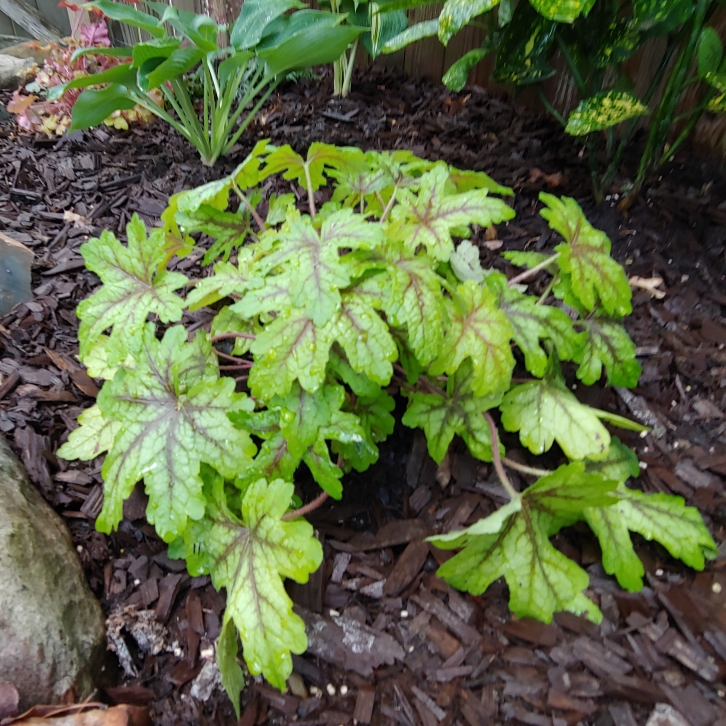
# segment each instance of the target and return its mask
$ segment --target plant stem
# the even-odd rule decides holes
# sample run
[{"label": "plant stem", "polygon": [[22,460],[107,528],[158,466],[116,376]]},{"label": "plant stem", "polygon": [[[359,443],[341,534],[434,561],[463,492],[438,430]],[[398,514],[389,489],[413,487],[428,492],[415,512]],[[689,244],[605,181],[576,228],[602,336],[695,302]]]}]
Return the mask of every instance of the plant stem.
[{"label": "plant stem", "polygon": [[380,222],[382,224],[384,223],[393,206],[395,202],[396,196],[396,192],[398,188],[398,182],[396,182],[392,195],[381,217]]},{"label": "plant stem", "polygon": [[306,181],[307,189],[309,198],[309,202],[310,216],[314,219],[316,215],[316,209],[314,197],[314,193],[310,171],[309,166],[306,161],[304,166]]},{"label": "plant stem", "polygon": [[217,342],[221,340],[236,338],[248,339],[255,340],[257,336],[250,334],[229,332],[231,333],[227,333],[219,334],[211,338],[210,342],[213,343]]},{"label": "plant stem", "polygon": [[545,301],[549,295],[559,278],[559,275],[553,276],[553,277],[536,303],[538,305],[542,305]]},{"label": "plant stem", "polygon": [[246,196],[235,182],[233,180],[232,185],[233,190],[246,207],[262,232],[265,232],[267,228],[264,222],[256,210],[249,201]]},{"label": "plant stem", "polygon": [[530,278],[556,261],[559,255],[556,254],[535,266],[526,270],[508,281],[508,285],[512,286]]},{"label": "plant stem", "polygon": [[288,512],[281,517],[282,521],[286,521],[303,516],[315,510],[327,500],[329,496],[327,492],[322,492],[320,495],[306,505],[296,510]]},{"label": "plant stem", "polygon": [[489,426],[491,435],[492,445],[492,453],[493,463],[498,476],[503,486],[512,500],[516,499],[520,496],[511,483],[502,464],[499,452],[499,439],[497,429],[494,421],[488,412],[484,412],[484,416]]},{"label": "plant stem", "polygon": [[[279,81],[276,77],[267,90],[263,95],[231,138],[225,145],[220,155],[225,156],[238,140],[241,135],[247,128],[259,110],[279,84]],[[264,86],[264,80],[260,85]]]},{"label": "plant stem", "polygon": [[217,350],[218,349],[213,349],[217,356],[226,360],[229,360],[239,365],[247,364],[248,362],[250,368],[252,364],[250,361],[243,361],[238,357],[233,356],[222,352]]},{"label": "plant stem", "polygon": [[538,90],[540,99],[545,108],[563,127],[567,127],[567,122],[564,118],[554,107],[549,101],[546,96],[541,87],[538,86]]},{"label": "plant stem", "polygon": [[350,50],[350,56],[348,60],[344,78],[343,80],[342,97],[347,97],[350,93],[352,81],[352,76],[355,64],[359,40],[357,37],[353,43]]},{"label": "plant stem", "polygon": [[550,470],[540,469],[521,464],[506,457],[502,457],[502,464],[521,473],[537,477],[539,478],[553,473]]}]

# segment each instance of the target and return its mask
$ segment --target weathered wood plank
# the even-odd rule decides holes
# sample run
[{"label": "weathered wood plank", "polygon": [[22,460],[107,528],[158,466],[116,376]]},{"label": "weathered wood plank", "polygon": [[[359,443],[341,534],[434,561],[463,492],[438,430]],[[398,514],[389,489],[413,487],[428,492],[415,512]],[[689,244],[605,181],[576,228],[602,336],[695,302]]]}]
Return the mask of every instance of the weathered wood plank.
[{"label": "weathered wood plank", "polygon": [[0,0],[0,11],[29,33],[34,39],[56,42],[60,40],[62,35],[61,31],[45,19],[41,17],[37,10],[34,9],[23,0]]}]

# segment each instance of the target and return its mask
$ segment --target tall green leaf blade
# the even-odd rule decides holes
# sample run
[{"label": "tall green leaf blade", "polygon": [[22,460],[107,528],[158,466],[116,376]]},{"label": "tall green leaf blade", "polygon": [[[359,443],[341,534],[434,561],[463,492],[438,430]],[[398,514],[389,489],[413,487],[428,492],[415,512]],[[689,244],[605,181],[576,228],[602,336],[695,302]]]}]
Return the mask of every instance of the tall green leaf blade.
[{"label": "tall green leaf blade", "polygon": [[398,51],[413,43],[428,37],[437,35],[439,28],[439,23],[438,18],[421,22],[409,27],[405,30],[387,41],[382,48],[383,54],[390,54]]},{"label": "tall green leaf blade", "polygon": [[104,416],[120,423],[121,428],[105,461],[102,472],[105,481],[104,504],[96,526],[108,534],[121,520],[123,502],[131,493],[137,482],[143,479],[149,498],[146,516],[166,542],[183,533],[189,520],[204,517],[205,498],[202,493],[201,462],[209,463],[224,475],[231,478],[249,463],[256,450],[247,433],[236,429],[226,416],[229,411],[253,408],[252,402],[243,395],[234,392],[235,384],[231,378],[220,378],[211,351],[211,345],[200,332],[190,344],[183,326],[170,327],[160,342],[154,337],[154,329],[151,325],[144,331],[142,347],[134,371],[122,371],[102,389],[98,404]]},{"label": "tall green leaf blade", "polygon": [[583,346],[574,359],[579,365],[577,377],[587,385],[592,385],[601,379],[603,365],[606,370],[609,385],[630,388],[636,387],[642,369],[635,357],[636,348],[622,324],[616,321],[600,318],[590,318],[584,321],[585,335]]},{"label": "tall green leaf blade", "polygon": [[144,223],[135,215],[127,226],[128,246],[124,247],[113,234],[105,230],[99,238],[89,240],[81,249],[87,268],[99,276],[104,286],[78,305],[77,314],[81,321],[79,336],[81,358],[88,352],[91,346],[108,328],[112,328],[108,349],[113,348],[118,353],[110,355],[110,364],[120,362],[136,347],[133,340],[141,331],[150,313],[158,315],[161,321],[166,323],[179,321],[183,315],[184,301],[173,293],[186,284],[187,279],[183,274],[158,270],[165,257],[164,238],[161,230],[154,231],[147,240]]},{"label": "tall green leaf blade", "polygon": [[192,534],[216,589],[227,589],[227,607],[223,622],[233,621],[240,633],[245,661],[252,676],[262,674],[274,687],[284,690],[292,668],[291,653],[302,654],[307,647],[304,623],[292,610],[292,603],[284,588],[283,578],[289,578],[303,584],[322,562],[322,547],[315,538],[312,526],[303,520],[281,521],[294,492],[294,485],[279,479],[270,482],[260,479],[249,486],[242,501],[240,516],[236,516],[229,508],[218,483],[216,498],[208,505],[206,518],[196,525]]},{"label": "tall green leaf blade", "polygon": [[504,391],[509,387],[514,363],[510,342],[512,335],[512,328],[504,313],[497,308],[494,295],[488,289],[478,286],[472,280],[458,285],[457,292],[461,302],[450,311],[450,323],[444,337],[443,347],[439,356],[430,367],[431,375],[454,374],[464,360],[469,356],[472,360],[474,375],[472,389],[477,396]]},{"label": "tall green leaf blade", "polygon": [[610,90],[612,91],[601,92],[583,100],[569,115],[565,131],[572,136],[583,136],[594,132],[608,129],[632,118],[648,115],[650,110],[633,93],[626,91]]},{"label": "tall green leaf blade", "polygon": [[575,200],[568,197],[558,198],[546,193],[540,193],[539,198],[547,206],[539,212],[547,221],[550,227],[561,234],[566,242],[555,247],[559,255],[558,260],[561,270],[570,276],[572,291],[587,310],[592,311],[598,301],[608,316],[621,317],[632,313],[631,292],[625,271],[610,255],[611,244],[606,234],[591,225]]},{"label": "tall green leaf blade", "polygon": [[508,432],[518,431],[522,443],[533,453],[539,455],[549,450],[556,441],[569,459],[597,458],[605,456],[610,442],[610,435],[592,409],[577,400],[559,375],[551,374],[545,379],[515,386],[506,394],[500,408],[502,413],[502,424]]}]

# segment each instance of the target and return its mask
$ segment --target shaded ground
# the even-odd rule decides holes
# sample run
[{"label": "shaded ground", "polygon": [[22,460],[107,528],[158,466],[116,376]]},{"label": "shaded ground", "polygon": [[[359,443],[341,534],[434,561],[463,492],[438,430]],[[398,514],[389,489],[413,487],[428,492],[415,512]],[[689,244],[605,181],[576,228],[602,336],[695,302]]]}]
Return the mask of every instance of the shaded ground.
[{"label": "shaded ground", "polygon": [[[509,616],[505,586],[494,584],[482,598],[464,597],[449,588],[433,574],[444,556],[421,541],[429,533],[454,529],[489,513],[499,500],[492,470],[458,449],[439,470],[426,455],[424,439],[405,430],[393,437],[373,470],[348,481],[344,501],[321,508],[311,518],[324,542],[326,562],[310,584],[292,592],[314,635],[309,653],[296,659],[292,692],[282,695],[254,682],[245,694],[243,724],[375,724],[483,726],[510,720],[534,726],[628,726],[645,723],[656,703],[672,704],[691,726],[726,725],[723,679],[726,674],[726,495],[726,318],[726,181],[719,163],[682,156],[626,217],[616,211],[614,198],[594,209],[579,149],[548,121],[475,90],[459,95],[385,74],[362,78],[348,101],[331,101],[328,80],[288,86],[272,99],[236,153],[213,170],[205,169],[188,146],[160,125],[119,135],[102,129],[57,141],[12,137],[9,125],[0,132],[0,229],[35,251],[34,298],[0,321],[0,427],[23,460],[33,481],[68,523],[93,590],[116,624],[114,640],[127,668],[109,664],[108,701],[147,704],[159,724],[232,724],[235,720],[228,700],[215,686],[209,658],[225,602],[205,577],[189,578],[182,562],[170,561],[144,517],[144,495],[137,491],[127,504],[121,530],[108,538],[92,528],[102,500],[100,462],[68,465],[54,454],[98,390],[76,361],[76,304],[97,286],[97,278],[84,270],[78,246],[107,227],[120,234],[134,211],[154,225],[171,194],[225,174],[259,137],[292,144],[300,152],[315,140],[380,149],[409,148],[417,154],[484,171],[516,190],[517,219],[497,231],[506,248],[548,249],[553,241],[535,203],[539,190],[569,194],[581,201],[591,221],[611,235],[615,255],[632,275],[663,278],[664,300],[638,290],[628,325],[645,371],[634,396],[594,387],[585,393],[589,403],[657,424],[661,437],[622,436],[644,463],[637,487],[681,495],[700,508],[724,555],[703,573],[693,573],[642,539],[635,544],[646,566],[648,586],[639,594],[624,593],[601,569],[596,541],[585,527],[567,531],[555,544],[591,573],[590,595],[606,614],[601,628],[566,613],[549,626]],[[506,441],[509,457],[525,456],[513,438]],[[482,247],[483,265],[496,255]]]}]

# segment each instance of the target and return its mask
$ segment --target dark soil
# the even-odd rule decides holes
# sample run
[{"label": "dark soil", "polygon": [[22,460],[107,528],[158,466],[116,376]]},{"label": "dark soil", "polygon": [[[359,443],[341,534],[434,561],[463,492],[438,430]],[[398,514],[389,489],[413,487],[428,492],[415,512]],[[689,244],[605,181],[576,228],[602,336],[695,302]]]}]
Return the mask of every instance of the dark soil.
[{"label": "dark soil", "polygon": [[[656,703],[671,704],[691,726],[726,725],[723,678],[726,674],[726,497],[723,490],[726,473],[726,180],[720,160],[696,158],[684,151],[626,216],[617,210],[617,194],[595,207],[591,201],[587,170],[577,145],[548,120],[472,88],[461,95],[379,71],[360,78],[349,100],[332,101],[328,79],[287,86],[269,101],[238,150],[212,170],[203,167],[190,147],[161,124],[119,135],[103,129],[58,140],[17,137],[11,125],[0,126],[0,229],[35,252],[33,298],[0,321],[0,426],[44,496],[68,523],[90,583],[129,649],[130,677],[110,655],[104,700],[148,705],[155,724],[233,724],[235,720],[228,698],[208,682],[211,647],[218,634],[225,598],[214,591],[207,577],[190,578],[144,520],[144,495],[138,490],[128,501],[120,530],[109,537],[93,531],[103,494],[99,462],[70,465],[55,456],[80,412],[92,404],[98,388],[77,362],[75,306],[99,284],[96,277],[84,269],[78,246],[107,227],[120,235],[134,211],[153,226],[171,194],[228,173],[260,137],[303,150],[314,140],[379,149],[409,148],[416,154],[483,171],[516,190],[516,220],[497,230],[505,248],[546,250],[556,242],[538,213],[537,194],[543,190],[576,197],[592,221],[611,236],[615,255],[631,276],[663,278],[664,300],[637,289],[629,326],[644,373],[633,395],[596,386],[584,393],[589,403],[655,424],[659,436],[621,435],[644,463],[637,488],[678,494],[701,510],[723,554],[702,573],[691,572],[657,545],[635,538],[647,571],[647,587],[637,595],[624,592],[602,571],[596,541],[585,527],[567,531],[555,543],[591,574],[589,594],[606,614],[601,627],[565,613],[549,626],[510,616],[502,582],[477,599],[454,592],[433,573],[444,554],[422,542],[427,533],[456,528],[489,513],[497,502],[493,471],[457,448],[439,470],[427,456],[423,439],[404,430],[384,446],[378,466],[348,482],[343,502],[324,506],[311,516],[325,546],[326,562],[309,584],[291,591],[307,623],[324,622],[306,655],[295,658],[294,688],[284,696],[253,680],[243,698],[242,724],[401,724],[405,726],[479,726],[511,720],[534,726],[627,726],[645,724]],[[131,634],[144,626],[144,611],[151,611],[163,646],[159,653],[144,653]],[[358,624],[373,654],[357,654],[344,635]],[[509,457],[525,456],[512,438],[506,442]],[[483,265],[496,255],[482,247]]]}]

